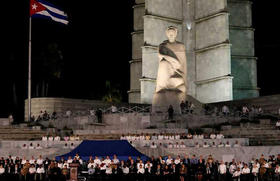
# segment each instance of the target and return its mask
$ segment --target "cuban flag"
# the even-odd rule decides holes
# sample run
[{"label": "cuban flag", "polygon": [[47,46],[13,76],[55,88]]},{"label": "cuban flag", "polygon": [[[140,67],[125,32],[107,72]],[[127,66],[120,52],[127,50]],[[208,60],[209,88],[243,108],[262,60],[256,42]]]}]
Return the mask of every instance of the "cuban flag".
[{"label": "cuban flag", "polygon": [[68,23],[67,16],[64,12],[53,5],[43,0],[30,0],[30,16],[33,17],[40,17],[50,19],[57,22],[62,23],[67,25]]}]

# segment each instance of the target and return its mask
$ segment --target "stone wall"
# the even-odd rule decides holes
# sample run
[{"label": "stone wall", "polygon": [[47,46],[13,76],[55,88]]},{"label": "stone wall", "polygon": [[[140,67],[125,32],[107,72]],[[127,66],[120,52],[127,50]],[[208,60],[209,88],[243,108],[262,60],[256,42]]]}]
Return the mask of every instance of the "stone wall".
[{"label": "stone wall", "polygon": [[[264,154],[265,158],[267,158],[271,155],[275,155],[279,154],[280,146],[243,146],[245,147],[231,148],[199,148],[191,147],[183,149],[174,149],[160,148],[156,149],[146,148],[142,148],[138,147],[137,149],[141,151],[144,155],[145,154],[149,156],[153,156],[152,155],[156,157],[162,155],[160,156],[172,155],[170,156],[175,157],[179,154],[182,158],[183,157],[187,154],[190,158],[194,153],[198,158],[201,154],[205,160],[211,154],[215,160],[219,160],[229,161],[234,157],[235,161],[239,161],[250,162],[252,158],[259,159],[261,156],[261,154]],[[230,159],[230,160],[227,160],[227,158]]]},{"label": "stone wall", "polygon": [[[0,141],[0,153],[1,157],[5,157],[6,158],[10,155],[13,157],[18,156],[22,158],[22,157],[26,157],[26,159],[31,159],[32,155],[33,156],[38,159],[41,154],[44,158],[48,157],[50,159],[55,158],[53,157],[58,156],[69,152],[73,149],[70,148],[71,143],[73,143],[74,147],[78,146],[81,142],[82,141],[67,141],[69,142],[63,141]],[[31,143],[36,147],[38,143],[43,148],[41,149],[29,149],[28,147]],[[23,144],[27,144],[27,149],[22,148]],[[65,148],[64,149],[65,143],[67,143],[67,147]]]},{"label": "stone wall", "polygon": [[231,65],[233,80],[233,100],[239,99],[250,98],[259,96],[259,89],[257,86],[257,64],[254,49],[254,30],[252,27],[252,2],[245,0],[244,1],[228,0],[228,10],[230,14],[229,18],[230,30],[230,42],[232,46],[231,51]]}]

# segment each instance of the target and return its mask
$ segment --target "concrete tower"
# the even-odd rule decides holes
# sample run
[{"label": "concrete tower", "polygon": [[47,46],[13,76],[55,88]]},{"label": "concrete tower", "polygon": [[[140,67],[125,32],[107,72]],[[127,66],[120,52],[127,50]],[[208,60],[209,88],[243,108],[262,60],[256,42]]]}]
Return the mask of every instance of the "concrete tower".
[{"label": "concrete tower", "polygon": [[184,43],[186,47],[187,61],[187,76],[188,94],[202,102],[207,103],[254,97],[258,97],[256,59],[254,56],[254,29],[252,29],[252,11],[251,2],[246,0],[159,0],[135,0],[134,13],[134,31],[132,34],[132,61],[130,61],[130,82],[129,103],[144,103],[151,104],[154,91],[158,66],[158,55],[157,49],[159,44],[166,39],[165,35],[165,31],[167,27],[172,25],[177,27],[179,32],[177,40]]}]

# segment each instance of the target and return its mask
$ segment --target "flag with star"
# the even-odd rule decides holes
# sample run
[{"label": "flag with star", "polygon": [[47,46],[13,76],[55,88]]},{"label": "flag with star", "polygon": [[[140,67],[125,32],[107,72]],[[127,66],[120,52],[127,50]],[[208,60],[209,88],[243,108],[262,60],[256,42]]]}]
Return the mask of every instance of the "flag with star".
[{"label": "flag with star", "polygon": [[67,17],[66,13],[61,10],[55,6],[50,3],[43,0],[30,0],[30,16],[33,17],[37,17],[50,19],[57,22],[62,23],[67,25],[68,23]]}]

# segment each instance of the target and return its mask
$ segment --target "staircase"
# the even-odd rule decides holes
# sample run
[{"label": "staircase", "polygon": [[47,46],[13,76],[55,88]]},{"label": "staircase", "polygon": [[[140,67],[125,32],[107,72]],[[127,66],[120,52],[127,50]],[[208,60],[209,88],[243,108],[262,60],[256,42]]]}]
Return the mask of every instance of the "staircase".
[{"label": "staircase", "polygon": [[264,96],[255,98],[238,100],[222,102],[214,103],[213,103],[209,105],[213,108],[215,106],[220,108],[224,105],[226,105],[230,108],[246,105],[247,105],[249,109],[252,105],[259,106],[265,111],[263,112],[270,112],[268,113],[278,114],[278,110],[280,107],[280,95],[273,95],[269,96]]},{"label": "staircase", "polygon": [[249,144],[252,145],[260,145],[269,146],[276,145],[280,145],[280,130],[275,129],[275,123],[272,123],[267,125],[259,124],[254,124],[250,123],[248,124],[250,125],[241,127],[237,126],[231,128],[233,129],[221,131],[226,136],[236,137],[243,138],[249,138]]},{"label": "staircase", "polygon": [[27,128],[20,128],[8,126],[5,127],[3,126],[1,127],[0,128],[0,140],[41,140],[42,136],[46,134],[46,132],[41,130],[34,130]]}]

